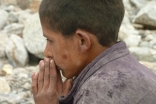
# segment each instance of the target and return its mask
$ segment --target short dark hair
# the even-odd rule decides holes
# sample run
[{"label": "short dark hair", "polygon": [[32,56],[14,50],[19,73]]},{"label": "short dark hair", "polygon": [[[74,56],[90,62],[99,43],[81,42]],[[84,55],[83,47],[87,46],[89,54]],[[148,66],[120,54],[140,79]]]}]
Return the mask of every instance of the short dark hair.
[{"label": "short dark hair", "polygon": [[119,29],[123,18],[124,16],[124,6],[122,0],[42,0],[39,11],[40,20],[49,24],[50,28],[55,31],[61,32],[63,36],[71,36],[75,33],[77,29],[82,29],[96,35],[100,44],[104,46],[109,46],[113,41],[113,43],[117,41]]}]

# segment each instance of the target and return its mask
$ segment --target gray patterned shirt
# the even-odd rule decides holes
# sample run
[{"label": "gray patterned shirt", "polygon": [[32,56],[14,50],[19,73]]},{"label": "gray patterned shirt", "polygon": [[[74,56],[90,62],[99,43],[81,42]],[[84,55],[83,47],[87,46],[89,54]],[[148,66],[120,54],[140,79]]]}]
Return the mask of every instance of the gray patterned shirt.
[{"label": "gray patterned shirt", "polygon": [[129,52],[125,44],[122,40],[105,51],[101,54],[88,65],[87,65],[77,78],[75,78],[73,85],[73,87],[69,93],[66,97],[61,97],[60,100],[60,104],[156,104],[156,75],[147,68],[139,63]]}]

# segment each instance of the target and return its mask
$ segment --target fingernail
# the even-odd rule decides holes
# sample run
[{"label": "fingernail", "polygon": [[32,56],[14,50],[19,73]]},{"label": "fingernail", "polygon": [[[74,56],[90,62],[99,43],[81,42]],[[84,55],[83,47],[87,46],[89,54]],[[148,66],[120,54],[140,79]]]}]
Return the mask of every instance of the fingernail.
[{"label": "fingernail", "polygon": [[36,71],[35,76],[37,79],[38,74]]}]

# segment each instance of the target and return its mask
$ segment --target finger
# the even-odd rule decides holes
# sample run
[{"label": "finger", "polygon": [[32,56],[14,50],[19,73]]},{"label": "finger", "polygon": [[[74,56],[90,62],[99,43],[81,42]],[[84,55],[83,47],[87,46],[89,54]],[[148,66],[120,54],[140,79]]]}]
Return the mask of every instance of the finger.
[{"label": "finger", "polygon": [[38,73],[33,73],[32,76],[32,92],[34,96],[37,95],[38,89],[38,85],[37,87],[38,83]]},{"label": "finger", "polygon": [[63,85],[63,83],[61,75],[60,70],[57,70],[56,68],[57,74],[57,90],[60,96],[62,95]]},{"label": "finger", "polygon": [[45,66],[44,79],[44,84],[43,88],[46,89],[48,88],[50,80],[49,82],[49,79],[50,75],[49,74],[50,70],[49,72],[50,67],[50,65],[49,67],[50,62],[49,58],[45,58],[44,60]]},{"label": "finger", "polygon": [[73,85],[73,83],[72,85],[73,79],[66,79],[63,85],[63,91],[62,95],[65,96],[69,93]]},{"label": "finger", "polygon": [[53,60],[50,60],[50,82],[49,89],[51,90],[52,89],[56,89],[57,87],[57,73],[55,65]]},{"label": "finger", "polygon": [[42,89],[44,82],[43,83],[44,79],[44,61],[42,59],[39,64],[39,68],[40,68],[39,72],[38,81],[38,91],[39,93]]}]

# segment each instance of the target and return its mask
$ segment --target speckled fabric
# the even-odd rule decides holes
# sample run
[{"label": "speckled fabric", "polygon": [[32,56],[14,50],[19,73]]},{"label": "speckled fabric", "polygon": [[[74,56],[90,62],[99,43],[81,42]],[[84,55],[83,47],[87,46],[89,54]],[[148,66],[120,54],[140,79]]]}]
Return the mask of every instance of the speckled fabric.
[{"label": "speckled fabric", "polygon": [[139,63],[129,52],[125,44],[122,40],[105,51],[101,54],[81,72],[79,76],[74,80],[73,87],[69,93],[66,97],[61,97],[60,100],[60,104],[156,104],[156,75],[147,68]]}]

